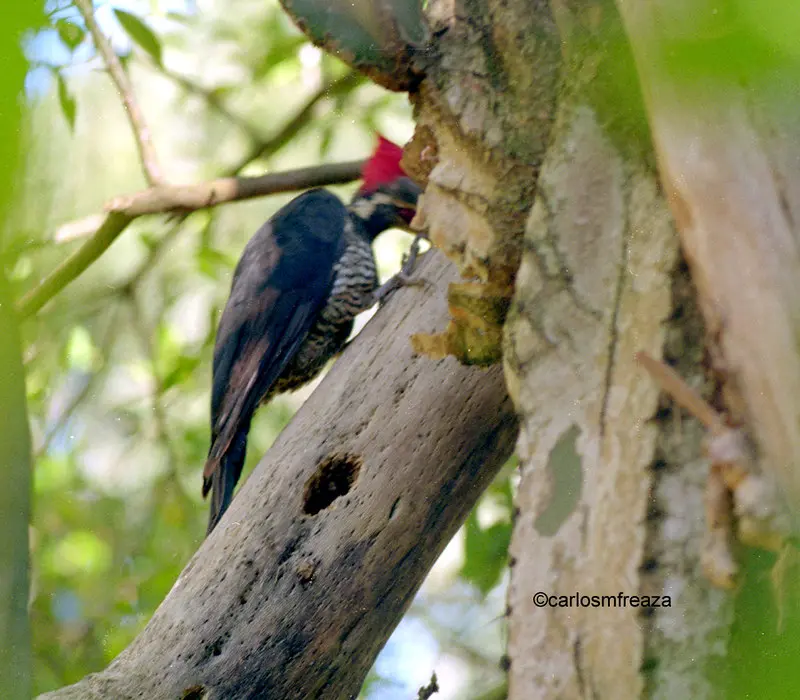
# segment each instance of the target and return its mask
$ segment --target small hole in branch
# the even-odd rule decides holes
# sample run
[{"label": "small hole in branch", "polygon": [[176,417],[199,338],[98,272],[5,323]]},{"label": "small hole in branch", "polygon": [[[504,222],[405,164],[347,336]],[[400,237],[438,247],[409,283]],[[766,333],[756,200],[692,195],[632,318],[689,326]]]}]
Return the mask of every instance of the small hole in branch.
[{"label": "small hole in branch", "polygon": [[305,484],[304,493],[304,512],[309,515],[315,515],[329,506],[338,498],[347,494],[357,479],[361,466],[361,459],[355,455],[346,454],[342,455],[330,455],[321,462],[314,473]]}]

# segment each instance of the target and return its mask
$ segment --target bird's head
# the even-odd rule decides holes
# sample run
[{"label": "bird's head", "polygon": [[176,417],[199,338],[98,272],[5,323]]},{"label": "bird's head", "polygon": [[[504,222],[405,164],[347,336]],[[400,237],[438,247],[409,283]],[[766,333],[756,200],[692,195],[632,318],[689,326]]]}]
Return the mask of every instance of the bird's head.
[{"label": "bird's head", "polygon": [[362,185],[355,195],[350,205],[351,212],[363,221],[372,238],[387,228],[407,228],[414,216],[421,188],[406,175],[400,164],[402,148],[379,135],[377,147],[362,169]]}]

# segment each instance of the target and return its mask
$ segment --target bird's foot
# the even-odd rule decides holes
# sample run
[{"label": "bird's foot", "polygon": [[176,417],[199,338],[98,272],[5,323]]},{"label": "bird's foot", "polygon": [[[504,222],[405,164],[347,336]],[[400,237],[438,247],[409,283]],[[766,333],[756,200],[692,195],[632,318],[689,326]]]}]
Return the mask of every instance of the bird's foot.
[{"label": "bird's foot", "polygon": [[430,283],[426,280],[421,278],[414,278],[412,275],[420,250],[420,242],[424,237],[419,233],[415,238],[409,250],[408,254],[403,256],[403,263],[400,271],[393,276],[377,289],[374,293],[374,301],[382,305],[385,303],[391,293],[402,287],[417,286],[424,286]]}]

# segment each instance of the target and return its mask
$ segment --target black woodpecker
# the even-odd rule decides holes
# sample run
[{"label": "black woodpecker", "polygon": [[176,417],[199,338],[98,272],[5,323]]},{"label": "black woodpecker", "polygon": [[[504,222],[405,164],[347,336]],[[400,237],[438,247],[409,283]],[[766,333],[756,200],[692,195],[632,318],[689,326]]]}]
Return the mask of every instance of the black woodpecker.
[{"label": "black woodpecker", "polygon": [[363,184],[347,207],[334,195],[322,189],[309,190],[280,209],[249,240],[235,270],[230,295],[220,320],[214,350],[211,407],[211,444],[203,474],[203,495],[211,494],[208,534],[213,530],[230,503],[243,466],[251,420],[258,406],[279,393],[295,390],[317,376],[328,361],[343,349],[357,315],[377,302],[378,278],[371,242],[382,232],[391,227],[407,227],[414,214],[420,188],[406,176],[400,165],[401,148],[380,136],[377,148],[362,171]]}]

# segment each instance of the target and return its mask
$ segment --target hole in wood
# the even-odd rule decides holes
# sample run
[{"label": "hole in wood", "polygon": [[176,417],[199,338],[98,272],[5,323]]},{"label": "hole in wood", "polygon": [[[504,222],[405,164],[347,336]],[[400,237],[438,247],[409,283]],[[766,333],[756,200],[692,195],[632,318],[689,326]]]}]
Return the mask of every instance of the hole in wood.
[{"label": "hole in wood", "polygon": [[181,697],[181,700],[202,700],[207,697],[204,687],[200,685],[196,685],[188,688],[184,691]]},{"label": "hole in wood", "polygon": [[331,455],[327,457],[320,463],[315,472],[306,482],[304,490],[304,512],[309,515],[315,515],[329,506],[338,498],[347,494],[357,479],[361,465],[361,459],[354,455],[344,454],[342,455]]}]

